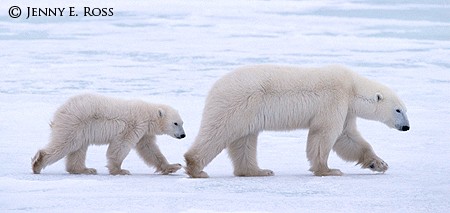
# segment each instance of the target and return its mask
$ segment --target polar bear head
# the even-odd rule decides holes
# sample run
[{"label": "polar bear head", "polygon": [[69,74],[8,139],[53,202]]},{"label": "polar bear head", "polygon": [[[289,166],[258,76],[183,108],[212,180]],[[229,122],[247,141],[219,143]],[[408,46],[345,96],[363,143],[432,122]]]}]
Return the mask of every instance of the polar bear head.
[{"label": "polar bear head", "polygon": [[175,138],[180,139],[184,138],[186,136],[185,132],[183,128],[183,121],[180,116],[178,112],[174,109],[168,106],[164,106],[159,108],[158,109],[158,116],[161,122],[160,123],[160,127],[163,134],[166,134]]},{"label": "polar bear head", "polygon": [[367,79],[359,79],[359,86],[356,87],[356,95],[353,107],[353,111],[356,112],[357,116],[367,119],[379,121],[385,124],[389,127],[394,128],[400,131],[408,131],[410,127],[408,118],[406,114],[407,110],[404,104],[401,100],[392,90],[385,86]]},{"label": "polar bear head", "polygon": [[408,131],[410,127],[409,125],[409,121],[406,114],[407,110],[405,106],[402,102],[394,93],[388,92],[383,93],[379,92],[375,94],[375,98],[376,102],[374,103],[375,111],[374,111],[379,121],[383,122],[388,126],[396,129],[402,131]]}]

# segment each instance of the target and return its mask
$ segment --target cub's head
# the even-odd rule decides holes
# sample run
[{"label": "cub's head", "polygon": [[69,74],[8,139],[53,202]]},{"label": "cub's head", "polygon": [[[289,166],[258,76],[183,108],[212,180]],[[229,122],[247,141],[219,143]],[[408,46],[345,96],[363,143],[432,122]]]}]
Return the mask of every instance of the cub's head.
[{"label": "cub's head", "polygon": [[[381,85],[377,85],[376,90],[372,90],[362,89],[366,91],[359,93],[355,99],[353,110],[356,112],[357,116],[367,119],[374,120],[382,122],[388,126],[396,129],[400,131],[408,131],[410,128],[409,121],[406,113],[407,111],[406,107],[396,94],[393,91],[386,87]],[[367,87],[373,87],[373,85],[368,84]]]},{"label": "cub's head", "polygon": [[158,117],[160,120],[160,126],[162,133],[162,134],[166,134],[175,138],[180,139],[186,137],[185,130],[184,132],[183,126],[183,122],[180,116],[176,110],[170,107],[166,106],[158,109]]}]

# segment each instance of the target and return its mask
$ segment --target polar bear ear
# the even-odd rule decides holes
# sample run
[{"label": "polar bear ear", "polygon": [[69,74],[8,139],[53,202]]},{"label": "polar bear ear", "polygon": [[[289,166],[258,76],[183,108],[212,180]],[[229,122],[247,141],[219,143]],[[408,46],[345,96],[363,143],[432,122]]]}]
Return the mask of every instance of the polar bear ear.
[{"label": "polar bear ear", "polygon": [[380,93],[376,93],[376,97],[375,98],[377,102],[379,102],[383,100],[384,98],[382,94]]},{"label": "polar bear ear", "polygon": [[159,108],[158,111],[158,117],[161,118],[165,116],[165,111],[163,109]]}]

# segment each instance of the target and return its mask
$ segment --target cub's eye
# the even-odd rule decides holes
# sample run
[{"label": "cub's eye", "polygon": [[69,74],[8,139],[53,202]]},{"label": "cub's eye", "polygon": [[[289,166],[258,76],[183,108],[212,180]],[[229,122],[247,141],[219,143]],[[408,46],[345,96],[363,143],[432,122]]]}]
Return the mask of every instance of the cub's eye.
[{"label": "cub's eye", "polygon": [[400,109],[396,109],[396,112],[399,113],[402,111]]},{"label": "cub's eye", "polygon": [[176,126],[178,126],[178,123],[176,122],[173,124]]}]

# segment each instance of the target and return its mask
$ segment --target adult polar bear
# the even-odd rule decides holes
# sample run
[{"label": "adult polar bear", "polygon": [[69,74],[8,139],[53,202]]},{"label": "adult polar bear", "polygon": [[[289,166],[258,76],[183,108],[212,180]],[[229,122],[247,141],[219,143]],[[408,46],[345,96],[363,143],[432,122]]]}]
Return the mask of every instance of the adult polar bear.
[{"label": "adult polar bear", "polygon": [[51,141],[44,149],[38,151],[32,160],[32,169],[35,174],[39,174],[43,168],[67,156],[66,169],[70,174],[97,174],[96,170],[92,168],[86,168],[85,163],[86,154],[89,144],[110,144],[107,150],[108,168],[111,175],[126,175],[130,172],[121,168],[122,162],[128,154],[131,148],[135,148],[142,159],[150,166],[156,167],[156,171],[165,174],[173,173],[181,168],[181,164],[169,164],[157,146],[155,135],[166,134],[179,139],[184,138],[185,134],[183,127],[183,122],[176,110],[167,105],[146,103],[138,100],[130,101],[112,98],[94,94],[82,94],[71,98],[56,111],[51,126]]},{"label": "adult polar bear", "polygon": [[208,178],[207,173],[201,170],[226,147],[234,167],[234,175],[239,176],[269,176],[275,174],[270,170],[260,169],[257,163],[256,154],[257,138],[259,133],[264,130],[291,130],[305,128],[309,128],[307,143],[307,157],[310,163],[310,169],[316,176],[343,175],[339,169],[330,169],[327,164],[329,154],[332,148],[343,159],[347,161],[355,161],[364,168],[369,168],[374,171],[383,172],[388,169],[388,165],[375,154],[371,146],[362,137],[356,128],[356,117],[379,121],[384,123],[388,126],[403,131],[409,130],[409,122],[406,115],[406,107],[393,91],[387,87],[363,77],[341,66],[330,66],[319,68],[301,68],[286,66],[264,65],[256,65],[241,68],[224,76],[214,84],[206,100],[200,131],[193,144],[184,156],[186,160],[186,172],[190,177],[199,178]]}]

